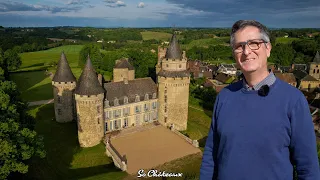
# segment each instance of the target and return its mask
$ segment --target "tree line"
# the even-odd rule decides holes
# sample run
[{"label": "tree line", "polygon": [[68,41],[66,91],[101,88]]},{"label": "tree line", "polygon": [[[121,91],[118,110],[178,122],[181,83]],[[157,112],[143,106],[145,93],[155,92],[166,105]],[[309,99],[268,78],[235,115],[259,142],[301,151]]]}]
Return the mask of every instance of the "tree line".
[{"label": "tree line", "polygon": [[4,53],[0,48],[0,179],[16,179],[21,177],[21,175],[28,172],[28,160],[35,156],[44,158],[46,154],[44,148],[43,138],[35,132],[35,119],[27,113],[28,107],[26,102],[22,101],[21,97],[16,85],[13,81],[10,81],[9,72],[10,68],[10,55],[13,50],[8,50]]}]

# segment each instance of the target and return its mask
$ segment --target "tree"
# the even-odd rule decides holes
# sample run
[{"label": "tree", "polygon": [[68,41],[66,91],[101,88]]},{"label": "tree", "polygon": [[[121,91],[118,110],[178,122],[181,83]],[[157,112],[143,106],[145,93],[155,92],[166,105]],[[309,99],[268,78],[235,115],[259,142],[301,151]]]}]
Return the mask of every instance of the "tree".
[{"label": "tree", "polygon": [[19,55],[16,51],[9,49],[4,53],[4,58],[7,65],[9,71],[11,71],[19,69],[19,67],[20,67],[22,63],[21,59]]},{"label": "tree", "polygon": [[15,172],[22,173],[26,173],[28,170],[27,160],[34,156],[45,157],[45,153],[43,145],[43,141],[41,137],[34,131],[35,121],[31,116],[26,113],[27,105],[20,100],[20,94],[17,89],[15,83],[8,81],[1,81],[0,84],[0,179],[5,179],[11,174]]},{"label": "tree", "polygon": [[95,69],[99,69],[101,65],[102,61],[102,54],[100,53],[100,49],[98,45],[92,44],[86,44],[81,50],[79,54],[79,57],[78,66],[82,68],[84,65],[87,59],[87,58],[89,54],[92,63]]},{"label": "tree", "polygon": [[280,43],[278,44],[272,48],[271,57],[270,55],[269,61],[284,66],[288,66],[292,64],[294,59],[295,53],[294,49],[292,48],[290,44],[282,44]]}]

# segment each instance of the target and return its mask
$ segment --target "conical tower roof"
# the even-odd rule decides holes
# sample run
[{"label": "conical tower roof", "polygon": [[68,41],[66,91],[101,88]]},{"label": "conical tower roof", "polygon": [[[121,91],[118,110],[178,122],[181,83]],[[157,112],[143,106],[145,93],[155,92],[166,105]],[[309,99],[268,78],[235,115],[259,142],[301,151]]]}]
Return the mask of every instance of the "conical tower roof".
[{"label": "conical tower roof", "polygon": [[75,94],[84,95],[97,95],[105,92],[98,80],[98,78],[95,70],[94,69],[89,56],[88,56],[86,64],[80,77],[78,81],[77,88],[76,86]]},{"label": "conical tower roof", "polygon": [[319,52],[318,50],[313,60],[313,62],[318,63],[320,63],[320,57]]},{"label": "conical tower roof", "polygon": [[170,44],[166,52],[165,58],[170,59],[181,59],[182,55],[182,53],[175,34],[174,33],[171,39]]},{"label": "conical tower roof", "polygon": [[71,70],[66,57],[64,53],[62,51],[60,59],[58,63],[57,70],[52,80],[52,81],[57,82],[72,82],[76,81],[76,79]]}]

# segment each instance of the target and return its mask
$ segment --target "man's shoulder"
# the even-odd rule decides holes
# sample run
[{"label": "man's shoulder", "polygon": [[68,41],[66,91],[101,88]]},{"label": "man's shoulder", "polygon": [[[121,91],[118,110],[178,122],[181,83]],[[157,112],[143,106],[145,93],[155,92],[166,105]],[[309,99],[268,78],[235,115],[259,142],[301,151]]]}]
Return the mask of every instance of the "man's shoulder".
[{"label": "man's shoulder", "polygon": [[299,97],[304,96],[302,92],[297,88],[282,80],[278,78],[276,79],[277,87],[277,91],[281,92],[282,93],[284,94],[282,95],[290,96]]},{"label": "man's shoulder", "polygon": [[243,85],[242,81],[239,81],[232,83],[223,88],[219,93],[220,96],[226,96],[231,94],[232,93],[240,91],[243,87]]}]

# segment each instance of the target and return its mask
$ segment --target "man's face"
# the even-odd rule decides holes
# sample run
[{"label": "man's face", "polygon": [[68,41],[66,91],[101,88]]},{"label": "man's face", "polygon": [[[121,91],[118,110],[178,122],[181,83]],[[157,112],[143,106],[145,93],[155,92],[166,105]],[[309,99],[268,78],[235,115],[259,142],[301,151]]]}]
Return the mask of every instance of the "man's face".
[{"label": "man's face", "polygon": [[265,44],[261,39],[261,35],[258,28],[252,26],[248,26],[236,32],[234,38],[235,36],[234,43],[234,47],[239,47],[239,44],[246,42],[250,40],[260,47],[256,50],[251,50],[248,45],[245,45],[242,50],[244,50],[242,52],[238,52],[234,51],[233,52],[236,62],[239,66],[241,69],[243,73],[260,72],[266,71],[267,69],[267,59],[270,55],[271,48],[271,44],[269,43]]}]

